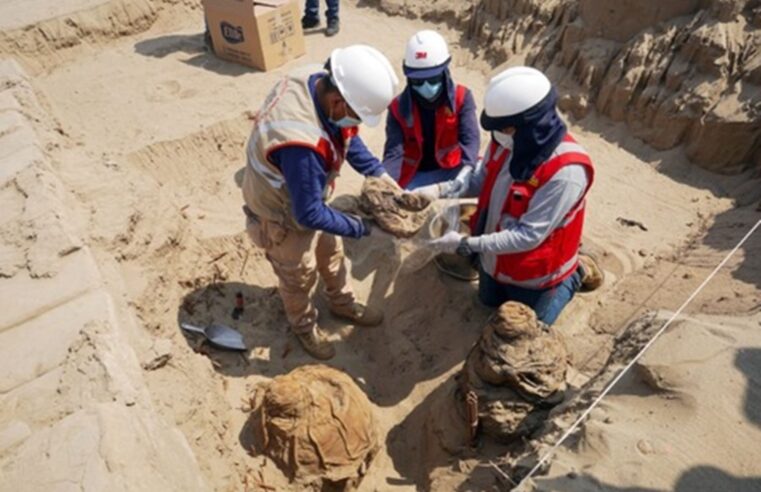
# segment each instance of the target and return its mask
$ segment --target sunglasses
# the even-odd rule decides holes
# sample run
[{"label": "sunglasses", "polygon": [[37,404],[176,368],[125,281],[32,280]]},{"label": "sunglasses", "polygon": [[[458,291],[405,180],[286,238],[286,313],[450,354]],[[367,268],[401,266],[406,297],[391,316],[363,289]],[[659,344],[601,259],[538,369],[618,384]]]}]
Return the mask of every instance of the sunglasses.
[{"label": "sunglasses", "polygon": [[410,84],[414,86],[421,86],[427,82],[432,85],[443,81],[444,78],[443,75],[436,76],[424,79],[410,79]]}]

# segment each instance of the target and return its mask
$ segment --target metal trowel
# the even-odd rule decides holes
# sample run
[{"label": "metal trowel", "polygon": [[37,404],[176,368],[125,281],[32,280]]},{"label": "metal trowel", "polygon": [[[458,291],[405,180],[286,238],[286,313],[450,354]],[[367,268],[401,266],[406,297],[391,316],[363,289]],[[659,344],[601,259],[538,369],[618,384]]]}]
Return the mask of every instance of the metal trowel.
[{"label": "metal trowel", "polygon": [[204,335],[211,344],[222,349],[243,351],[248,349],[244,343],[242,335],[234,329],[224,325],[218,324],[212,324],[204,328],[196,326],[184,322],[179,324],[185,331]]}]

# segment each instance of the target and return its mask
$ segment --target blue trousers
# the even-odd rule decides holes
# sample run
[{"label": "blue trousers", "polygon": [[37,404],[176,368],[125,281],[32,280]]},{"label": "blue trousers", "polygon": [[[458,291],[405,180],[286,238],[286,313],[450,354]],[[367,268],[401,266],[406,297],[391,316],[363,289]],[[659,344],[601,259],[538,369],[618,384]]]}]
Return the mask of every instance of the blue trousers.
[{"label": "blue trousers", "polygon": [[[305,15],[306,17],[315,18],[319,18],[319,0],[306,0]],[[334,19],[338,18],[339,12],[339,0],[326,0],[327,7],[326,16],[329,19]]]},{"label": "blue trousers", "polygon": [[480,268],[478,295],[482,303],[491,307],[498,307],[508,301],[516,301],[527,305],[535,311],[538,319],[551,326],[557,319],[564,307],[569,303],[581,286],[582,272],[581,268],[577,269],[571,276],[561,283],[551,288],[535,290],[500,283]]},{"label": "blue trousers", "polygon": [[417,188],[454,179],[462,168],[462,165],[452,169],[438,169],[431,171],[421,172],[417,172],[406,188],[407,190],[411,191]]}]

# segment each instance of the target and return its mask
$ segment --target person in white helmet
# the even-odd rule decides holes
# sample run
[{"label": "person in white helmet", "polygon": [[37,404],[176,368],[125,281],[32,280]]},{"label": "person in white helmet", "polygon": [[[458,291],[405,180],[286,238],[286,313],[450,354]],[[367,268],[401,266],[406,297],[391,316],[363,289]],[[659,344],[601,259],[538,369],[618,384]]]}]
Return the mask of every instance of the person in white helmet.
[{"label": "person in white helmet", "polygon": [[476,254],[480,263],[479,296],[484,304],[496,307],[507,301],[519,301],[532,307],[541,321],[550,326],[581,287],[595,287],[594,282],[602,278],[602,272],[591,258],[579,255],[586,207],[586,196],[593,182],[595,172],[589,155],[570,135],[556,110],[557,92],[545,75],[531,67],[512,67],[493,77],[487,89],[480,125],[492,134],[492,140],[483,161],[484,166],[469,179],[467,195],[478,195],[478,209],[471,222],[472,238],[451,232],[430,243],[434,248],[468,257]]},{"label": "person in white helmet", "polygon": [[398,79],[387,59],[374,48],[361,44],[333,51],[324,67],[310,66],[290,74],[277,83],[260,108],[247,147],[247,159],[242,186],[247,222],[247,231],[253,242],[264,251],[279,281],[279,290],[289,324],[306,351],[316,358],[329,359],[336,352],[317,325],[318,314],[310,296],[320,274],[323,280],[330,311],[335,315],[360,325],[371,326],[381,324],[382,312],[358,303],[348,283],[341,236],[357,238],[368,236],[373,230],[368,222],[329,207],[325,202],[332,190],[335,179],[344,160],[365,176],[383,176],[390,181],[381,164],[369,151],[357,133],[360,123],[376,126],[396,91]]},{"label": "person in white helmet", "polygon": [[[407,87],[391,104],[387,118],[383,164],[391,176],[405,189],[414,190],[457,178],[457,183],[463,183],[477,161],[480,144],[480,136],[474,99],[469,89],[453,81],[449,69],[451,58],[447,44],[442,35],[430,30],[423,30],[412,36],[407,44],[403,67],[407,80]],[[446,194],[454,194],[459,190],[451,189]]]}]

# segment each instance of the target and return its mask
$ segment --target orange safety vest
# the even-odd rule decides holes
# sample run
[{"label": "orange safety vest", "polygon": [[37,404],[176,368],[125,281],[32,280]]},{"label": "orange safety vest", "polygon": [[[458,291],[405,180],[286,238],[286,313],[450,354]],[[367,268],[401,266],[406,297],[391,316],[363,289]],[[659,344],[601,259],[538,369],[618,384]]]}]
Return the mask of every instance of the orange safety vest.
[{"label": "orange safety vest", "polygon": [[578,266],[578,252],[581,242],[585,213],[586,196],[594,180],[594,168],[588,153],[567,133],[550,158],[538,166],[531,178],[522,182],[513,181],[508,190],[494,189],[497,178],[509,159],[510,151],[492,141],[486,165],[486,177],[478,202],[478,211],[471,219],[471,227],[475,230],[479,215],[487,213],[491,200],[497,200],[503,204],[496,232],[502,231],[506,223],[518,220],[529,208],[532,196],[561,169],[568,165],[582,165],[587,172],[588,182],[583,195],[565,217],[562,223],[535,249],[517,253],[497,254],[493,270],[486,272],[502,283],[536,289],[548,288],[559,284],[575,272]]},{"label": "orange safety vest", "polygon": [[[447,104],[443,104],[437,109],[435,117],[435,131],[436,135],[435,150],[435,157],[439,166],[444,169],[451,169],[460,165],[462,153],[459,140],[459,114],[468,90],[465,86],[457,84],[455,91],[454,112]],[[403,94],[394,99],[390,106],[390,112],[395,117],[403,131],[404,140],[402,169],[397,183],[404,188],[413,178],[423,157],[423,134],[421,118],[417,105],[413,103],[410,115],[404,116],[400,109],[400,101]]]}]

